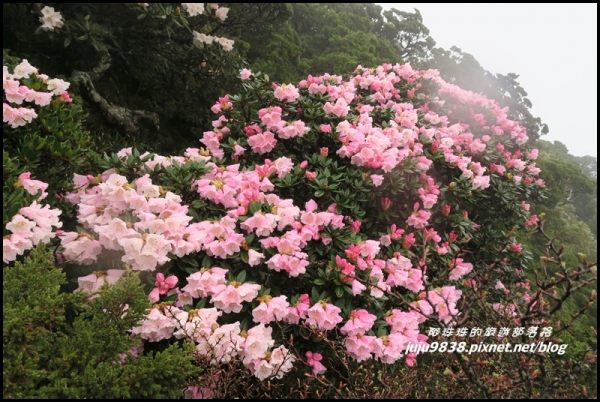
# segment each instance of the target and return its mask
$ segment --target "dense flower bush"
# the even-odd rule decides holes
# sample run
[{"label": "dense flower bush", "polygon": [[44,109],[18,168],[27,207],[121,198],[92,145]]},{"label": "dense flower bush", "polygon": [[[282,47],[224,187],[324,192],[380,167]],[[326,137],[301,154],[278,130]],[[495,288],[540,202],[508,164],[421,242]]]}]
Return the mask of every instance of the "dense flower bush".
[{"label": "dense flower bush", "polygon": [[[157,306],[135,331],[150,342],[168,338],[178,329],[177,318],[193,300],[206,299],[214,306],[194,313],[200,322],[189,321],[200,352],[216,352],[218,362],[238,353],[259,379],[290,369],[280,361],[275,365],[265,356],[274,345],[272,321],[330,331],[339,326],[348,353],[359,361],[375,357],[390,364],[400,359],[407,343],[418,344],[428,339],[418,328],[430,315],[449,325],[461,314],[457,306],[462,292],[458,281],[474,269],[459,241],[478,236],[479,224],[469,219],[468,205],[461,205],[461,198],[485,196],[493,183],[518,196],[542,185],[533,162],[535,151],[524,153],[519,148],[527,139],[524,130],[493,102],[441,81],[434,71],[418,72],[407,66],[384,65],[373,71],[360,68],[346,83],[339,77],[311,77],[297,85],[270,85],[264,78],[247,76],[247,94],[223,98],[211,109],[218,116],[201,141],[208,149],[188,149],[184,156],[166,158],[154,155],[138,171],[136,180],[108,170],[94,187],[86,177],[76,176],[79,191],[68,196],[78,207],[78,220],[91,234],[63,234],[64,254],[81,263],[89,262],[104,249],[122,252],[121,261],[136,270],[151,272],[171,260],[188,256],[207,257],[208,264],[181,283],[174,306]],[[196,220],[179,195],[154,182],[159,166],[175,175],[188,163],[198,163],[203,173],[189,183],[197,193],[192,204]],[[240,322],[218,326],[218,316],[240,312]],[[385,295],[395,289],[410,303],[402,308]],[[129,149],[117,154],[126,161],[134,157]],[[505,250],[512,257],[521,251],[513,245]],[[522,215],[511,218],[516,222],[528,214],[517,200]],[[259,350],[249,349],[255,335]]]},{"label": "dense flower bush", "polygon": [[[71,178],[74,172],[83,167],[90,168],[92,159],[89,150],[91,136],[80,127],[85,116],[78,98],[72,99],[68,91],[71,84],[59,78],[51,78],[40,72],[26,60],[19,60],[4,52],[3,80],[4,93],[3,98],[3,176],[4,180],[3,191],[3,224],[7,224],[21,208],[30,206],[38,191],[42,191],[39,199],[53,207],[61,206],[71,216],[68,204],[64,204],[59,195],[72,188]],[[8,234],[5,226],[4,235]]]},{"label": "dense flower bush", "polygon": [[[524,148],[527,132],[493,101],[442,81],[435,70],[417,71],[408,65],[386,64],[373,69],[359,68],[345,80],[339,76],[309,77],[296,85],[271,83],[266,76],[242,69],[243,94],[222,96],[211,110],[215,115],[212,129],[203,133],[201,148],[188,148],[183,156],[163,156],[126,149],[104,158],[102,174],[81,171],[74,175],[74,191],[63,196],[77,207],[78,229],[59,232],[61,260],[104,269],[109,260],[119,268],[80,277],[78,290],[93,297],[105,282],[115,283],[127,267],[139,272],[151,282],[150,299],[157,304],[130,331],[151,344],[166,340],[186,339],[196,344],[197,357],[214,366],[239,361],[260,380],[282,378],[299,364],[316,377],[341,364],[329,345],[337,343],[354,362],[376,360],[389,365],[402,362],[411,367],[418,361],[416,353],[407,353],[407,345],[424,345],[429,339],[426,328],[462,326],[484,313],[517,325],[547,325],[543,315],[533,313],[543,307],[523,275],[531,256],[517,241],[517,232],[537,229],[540,218],[529,214],[528,200],[545,187],[535,163],[537,151]],[[15,214],[8,229],[16,235],[30,231],[33,224]],[[483,308],[475,311],[470,295],[488,285],[491,293],[482,296]],[[195,384],[187,392],[193,396],[212,391]]]}]

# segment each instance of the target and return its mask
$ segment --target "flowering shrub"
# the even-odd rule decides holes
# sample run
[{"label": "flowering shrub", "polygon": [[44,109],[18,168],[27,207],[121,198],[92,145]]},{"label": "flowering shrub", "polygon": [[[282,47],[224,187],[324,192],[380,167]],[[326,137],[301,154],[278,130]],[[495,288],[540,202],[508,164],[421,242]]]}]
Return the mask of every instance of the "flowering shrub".
[{"label": "flowering shrub", "polygon": [[[60,194],[72,189],[71,179],[77,165],[78,169],[91,166],[89,149],[90,135],[80,127],[84,114],[77,98],[73,100],[68,91],[70,83],[58,78],[51,78],[40,72],[26,60],[20,61],[4,52],[3,79],[4,96],[3,101],[3,145],[4,179],[3,200],[4,210],[3,221],[5,226],[21,208],[30,206],[38,190],[42,190],[39,200],[43,199],[51,206],[61,205]],[[36,180],[29,178],[32,173]],[[46,199],[46,189],[50,195]]]},{"label": "flowering shrub", "polygon": [[[34,200],[30,205],[20,208],[18,211],[4,227],[4,231],[11,232],[3,237],[3,262],[7,263],[15,260],[17,255],[23,255],[25,251],[29,250],[41,242],[45,244],[49,243],[51,239],[56,237],[52,227],[59,228],[63,225],[58,218],[62,211],[50,208],[47,204],[43,207]],[[30,179],[31,173],[27,172],[20,175],[14,186],[17,189],[9,199],[11,205],[20,205],[15,201],[17,197],[22,198],[25,192],[30,194],[24,198],[32,198],[29,196],[40,194],[37,199],[40,200],[46,197],[45,190],[49,184],[36,180]]]},{"label": "flowering shrub", "polygon": [[[184,157],[151,157],[138,171],[139,178],[133,180],[108,170],[96,187],[83,178],[80,190],[68,197],[79,206],[78,221],[97,238],[103,249],[122,251],[121,260],[136,270],[153,270],[176,257],[204,256],[202,277],[189,276],[188,285],[180,287],[174,307],[156,309],[150,314],[164,321],[194,299],[205,298],[224,313],[251,313],[253,323],[267,324],[276,321],[331,331],[340,323],[348,353],[358,360],[380,358],[391,364],[399,358],[407,342],[418,343],[426,341],[418,326],[432,315],[449,325],[461,314],[456,306],[462,291],[453,283],[473,270],[473,263],[460,258],[466,254],[458,240],[478,236],[478,223],[471,221],[461,198],[482,196],[492,182],[501,183],[515,194],[541,186],[533,160],[524,158],[519,148],[527,139],[524,131],[493,102],[442,82],[433,71],[417,72],[406,66],[385,65],[373,72],[359,68],[347,83],[339,77],[311,77],[297,85],[269,85],[266,79],[248,77],[246,95],[222,98],[212,109],[217,118],[201,140],[208,150],[188,149]],[[188,163],[197,163],[202,174],[190,182],[197,195],[188,194],[192,208],[185,206],[156,169],[160,167],[174,176]],[[250,317],[228,329],[228,338],[235,334],[238,340],[226,348],[236,348],[238,353],[247,353],[240,332],[249,330]],[[386,294],[395,289],[412,302],[388,315],[394,305]],[[506,175],[493,174],[482,164],[488,159],[511,169]],[[311,296],[302,312],[290,311],[304,293]],[[117,155],[131,164],[137,160],[129,149]],[[62,240],[65,251],[84,246]],[[263,345],[272,343],[270,330],[262,333]],[[267,348],[246,361],[264,359]],[[455,214],[435,212],[441,206],[455,210]],[[260,105],[257,115],[247,106],[254,101]],[[370,207],[388,199],[387,209]],[[372,304],[372,313],[359,307]],[[355,318],[367,313],[367,322]],[[257,373],[257,361],[248,367]],[[384,340],[396,351],[391,355]],[[285,278],[297,278],[294,284]],[[440,201],[442,191],[448,194]]]},{"label": "flowering shrub", "polygon": [[[131,332],[150,343],[184,338],[195,343],[198,358],[214,366],[240,362],[260,380],[280,378],[301,364],[316,377],[348,361],[417,364],[416,353],[407,353],[407,345],[424,345],[429,339],[424,326],[442,327],[464,325],[484,313],[515,325],[545,324],[540,302],[523,275],[531,254],[516,240],[517,229],[534,230],[540,220],[529,214],[527,201],[545,186],[535,165],[536,151],[523,148],[528,136],[495,102],[442,81],[436,71],[416,71],[408,65],[385,64],[374,69],[358,68],[346,81],[338,76],[309,77],[297,84],[270,84],[268,77],[245,70],[240,73],[245,90],[242,94],[222,97],[211,109],[215,116],[212,129],[203,133],[201,148],[188,148],[183,156],[166,157],[128,149],[104,158],[104,172],[95,176],[74,174],[75,191],[64,197],[77,206],[78,231],[61,233],[61,254],[71,262],[102,265],[109,260],[142,273],[154,287],[149,296],[156,304]],[[511,299],[499,286],[474,309],[470,294],[500,280],[521,296]],[[92,293],[97,289],[96,278],[80,278],[79,290]],[[187,393],[197,395],[202,384],[192,384]]]}]

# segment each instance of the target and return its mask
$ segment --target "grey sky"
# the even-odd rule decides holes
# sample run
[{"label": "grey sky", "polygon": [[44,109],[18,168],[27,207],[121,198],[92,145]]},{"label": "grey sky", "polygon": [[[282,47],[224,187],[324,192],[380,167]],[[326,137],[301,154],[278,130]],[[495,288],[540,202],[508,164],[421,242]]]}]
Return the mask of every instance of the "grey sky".
[{"label": "grey sky", "polygon": [[520,75],[518,80],[533,104],[532,114],[548,124],[550,132],[541,138],[550,141],[557,140],[563,142],[572,154],[578,156],[590,155],[597,156],[597,30],[597,3],[582,4],[467,4],[395,3],[377,3],[385,8],[396,8],[400,10],[413,12],[416,7],[421,12],[425,25],[436,42],[436,46],[448,49],[454,45],[473,55],[483,68],[493,73],[505,74],[512,72]]}]

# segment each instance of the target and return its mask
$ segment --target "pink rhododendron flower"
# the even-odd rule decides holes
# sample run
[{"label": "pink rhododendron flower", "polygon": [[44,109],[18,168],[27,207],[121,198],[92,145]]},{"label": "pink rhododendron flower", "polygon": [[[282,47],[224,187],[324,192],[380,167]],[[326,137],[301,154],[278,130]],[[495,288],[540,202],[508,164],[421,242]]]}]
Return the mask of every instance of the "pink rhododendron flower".
[{"label": "pink rhododendron flower", "polygon": [[278,100],[288,102],[294,102],[300,95],[298,89],[294,85],[290,84],[284,84],[277,87],[274,92],[274,95]]},{"label": "pink rhododendron flower", "polygon": [[13,108],[9,105],[3,102],[3,122],[10,124],[12,128],[16,128],[20,126],[23,126],[30,122],[35,118],[37,118],[37,113],[33,109],[25,108]]},{"label": "pink rhododendron flower", "polygon": [[300,296],[300,297],[297,303],[293,306],[289,308],[288,313],[284,319],[284,321],[293,324],[298,324],[300,319],[307,319],[307,312],[310,307],[310,303],[308,294],[304,294]]},{"label": "pink rhododendron flower", "polygon": [[380,175],[376,175],[372,174],[370,176],[371,181],[372,181],[374,186],[376,187],[380,186],[383,182],[384,177]]},{"label": "pink rhododendron flower", "polygon": [[167,278],[164,277],[164,274],[160,273],[159,272],[156,276],[156,280],[155,284],[159,290],[159,294],[163,294],[167,293],[168,290],[175,287],[179,279],[175,276],[170,276]]},{"label": "pink rhododendron flower", "polygon": [[269,152],[274,148],[277,143],[274,134],[266,130],[264,133],[257,134],[249,138],[248,139],[248,144],[252,147],[252,151],[259,154],[263,154]]},{"label": "pink rhododendron flower", "polygon": [[363,335],[366,331],[370,330],[374,323],[377,318],[375,315],[371,314],[365,309],[358,310],[353,310],[350,314],[349,320],[346,323],[339,331],[345,334],[350,336],[354,335],[359,334]]},{"label": "pink rhododendron flower", "polygon": [[244,81],[248,79],[252,76],[252,72],[250,70],[246,69],[242,69],[240,72],[241,81],[242,80]]},{"label": "pink rhododendron flower", "polygon": [[323,373],[327,370],[325,366],[321,363],[320,363],[322,359],[322,355],[318,353],[314,353],[310,351],[307,351],[305,355],[307,360],[307,364],[311,366],[313,369],[313,374],[316,376]]},{"label": "pink rhododendron flower", "polygon": [[248,250],[249,265],[251,266],[255,266],[261,263],[265,256],[263,253],[259,253],[253,249],[249,249],[251,250]]},{"label": "pink rhododendron flower", "polygon": [[273,297],[266,295],[259,298],[260,304],[252,311],[254,323],[255,322],[266,324],[272,321],[281,321],[289,314],[289,304],[286,296]]},{"label": "pink rhododendron flower", "polygon": [[89,298],[95,298],[99,296],[98,292],[104,283],[115,284],[118,280],[125,272],[125,270],[110,269],[107,271],[97,271],[89,275],[82,277],[78,278],[79,287],[73,292],[77,292],[82,291],[92,296]]},{"label": "pink rhododendron flower", "polygon": [[456,280],[472,271],[473,270],[473,266],[471,263],[465,262],[460,258],[456,258],[451,260],[449,266],[450,270],[450,274],[449,279],[452,280]]},{"label": "pink rhododendron flower", "polygon": [[338,314],[342,311],[335,305],[320,301],[307,311],[308,318],[306,320],[307,325],[313,325],[322,330],[330,330],[336,327],[336,325],[344,319]]},{"label": "pink rhododendron flower", "polygon": [[372,358],[372,354],[376,337],[367,335],[355,334],[346,338],[344,343],[346,350],[348,354],[359,362]]}]

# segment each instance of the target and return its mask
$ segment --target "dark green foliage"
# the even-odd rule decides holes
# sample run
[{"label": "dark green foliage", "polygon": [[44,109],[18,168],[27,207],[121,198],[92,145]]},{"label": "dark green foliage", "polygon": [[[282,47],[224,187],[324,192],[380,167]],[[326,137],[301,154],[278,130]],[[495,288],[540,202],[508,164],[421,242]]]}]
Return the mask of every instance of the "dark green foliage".
[{"label": "dark green foliage", "polygon": [[406,12],[394,8],[383,12],[386,21],[376,25],[378,32],[382,37],[386,38],[400,47],[400,55],[403,60],[410,63],[415,67],[423,67],[423,61],[428,59],[435,43],[434,39],[429,36],[429,30],[423,23],[423,19],[419,11],[416,8],[414,13]]},{"label": "dark green foliage", "polygon": [[22,263],[18,262],[13,267],[4,267],[3,285],[3,397],[8,398],[112,398],[179,397],[190,379],[196,378],[200,370],[192,365],[193,344],[172,345],[160,352],[149,352],[136,358],[128,355],[123,362],[119,354],[125,354],[133,347],[139,345],[140,340],[127,333],[144,315],[149,303],[136,274],[129,272],[115,286],[104,286],[101,296],[89,302],[84,301],[85,295],[60,292],[66,278],[61,269],[55,267],[51,253],[40,245]]},{"label": "dark green foliage", "polygon": [[369,67],[386,62],[401,62],[400,48],[394,40],[378,34],[383,22],[373,19],[377,16],[381,17],[381,7],[365,3],[354,4],[346,3],[341,4],[333,3],[292,3],[293,13],[288,23],[274,27],[269,31],[249,32],[241,38],[250,44],[247,58],[253,71],[261,71],[277,82],[293,82],[306,78],[308,74],[319,75],[326,73],[335,74],[346,74],[352,72],[358,64]]},{"label": "dark green foliage", "polygon": [[574,209],[572,213],[582,222],[588,225],[595,238],[597,237],[597,191],[596,168],[596,158],[591,156],[577,157],[570,155],[565,145],[558,141],[551,143],[547,141],[538,141],[537,145],[540,151],[538,166],[542,169],[541,176],[546,182],[548,190],[548,198],[539,205],[547,211],[567,205],[572,205]]},{"label": "dark green foliage", "polygon": [[[205,14],[191,17],[175,5],[153,3],[148,7],[141,7],[136,4],[62,4],[55,6],[66,22],[64,29],[44,33],[38,29],[39,4],[24,4],[8,3],[3,6],[5,23],[3,47],[13,50],[14,54],[27,59],[50,76],[62,75],[73,84],[69,90],[82,95],[90,115],[85,125],[96,141],[96,149],[100,151],[115,151],[127,146],[159,147],[165,154],[196,145],[198,136],[203,128],[209,126],[212,118],[210,107],[219,96],[234,89],[238,82],[239,69],[243,66],[235,45],[232,51],[225,51],[218,43],[200,48],[193,43],[192,31],[218,36],[227,36],[223,26]],[[122,122],[114,114],[126,115],[132,113]],[[89,75],[90,81],[81,80],[85,74]]]}]

